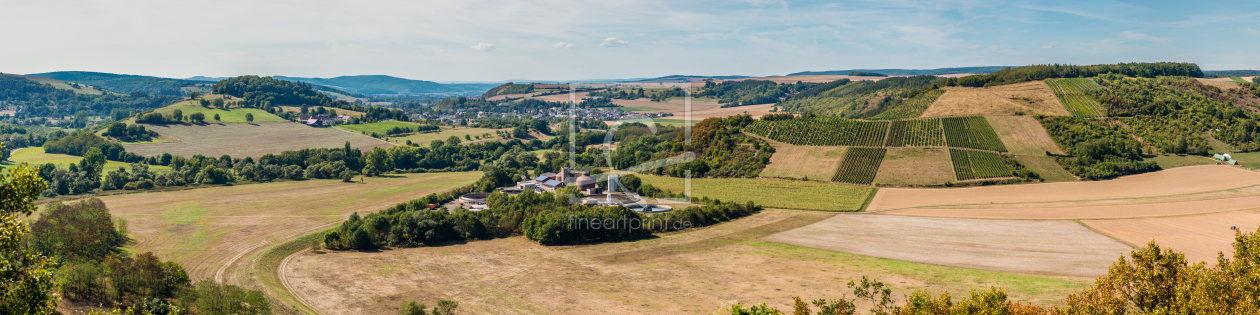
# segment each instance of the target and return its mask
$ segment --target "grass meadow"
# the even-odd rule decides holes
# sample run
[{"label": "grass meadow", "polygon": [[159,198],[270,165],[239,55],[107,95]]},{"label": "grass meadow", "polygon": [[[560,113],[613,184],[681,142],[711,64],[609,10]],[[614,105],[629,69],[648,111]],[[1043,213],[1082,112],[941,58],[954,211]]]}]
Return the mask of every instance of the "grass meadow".
[{"label": "grass meadow", "polygon": [[[696,197],[700,196],[727,201],[747,202],[751,201],[768,208],[777,208],[844,212],[861,211],[869,198],[876,192],[876,188],[870,187],[809,181],[774,179],[716,178],[692,178],[692,195]],[[646,184],[651,184],[660,189],[678,193],[684,191],[684,179],[662,176],[635,174]]]}]

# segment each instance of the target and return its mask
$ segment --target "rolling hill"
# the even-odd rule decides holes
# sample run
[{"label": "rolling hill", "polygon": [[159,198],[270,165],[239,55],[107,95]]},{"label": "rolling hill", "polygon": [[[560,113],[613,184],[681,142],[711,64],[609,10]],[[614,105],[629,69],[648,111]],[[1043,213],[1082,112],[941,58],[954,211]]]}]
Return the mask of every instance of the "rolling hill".
[{"label": "rolling hill", "polygon": [[359,76],[343,76],[331,78],[313,78],[273,76],[277,79],[328,86],[344,90],[348,92],[362,94],[412,95],[423,94],[439,94],[443,93],[456,94],[480,94],[499,84],[443,84],[431,81],[413,80],[383,75],[361,75]]},{"label": "rolling hill", "polygon": [[61,71],[57,72],[31,74],[27,76],[39,77],[90,85],[97,86],[119,93],[130,94],[136,92],[143,92],[148,94],[161,95],[182,96],[186,94],[188,89],[207,84],[207,82],[135,75],[79,71]]},{"label": "rolling hill", "polygon": [[910,76],[917,75],[940,75],[966,73],[975,74],[986,74],[991,73],[1008,67],[1004,66],[982,66],[978,67],[963,67],[930,69],[861,69],[843,70],[821,71],[809,71],[792,73],[788,76],[803,75],[847,75],[851,72],[857,71],[862,72],[870,72],[888,75],[906,75]]}]

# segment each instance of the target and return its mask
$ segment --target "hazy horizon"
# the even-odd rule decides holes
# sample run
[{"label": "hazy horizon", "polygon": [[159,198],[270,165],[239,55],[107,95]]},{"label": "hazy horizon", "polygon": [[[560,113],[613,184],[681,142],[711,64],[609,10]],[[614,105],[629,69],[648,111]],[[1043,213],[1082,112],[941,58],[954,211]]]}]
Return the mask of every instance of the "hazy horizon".
[{"label": "hazy horizon", "polygon": [[510,80],[577,80],[649,78],[671,75],[785,75],[792,72],[855,69],[930,69],[950,67],[1176,61],[1197,63],[1205,70],[1260,69],[1254,55],[1260,43],[1244,39],[1260,36],[1260,3],[1239,1],[1146,3],[1061,1],[842,2],[752,1],[725,3],[626,1],[609,4],[577,2],[497,3],[473,1],[431,3],[326,1],[301,5],[232,1],[205,3],[133,2],[129,5],[83,1],[10,3],[0,24],[11,30],[4,35],[13,46],[0,52],[0,72],[25,74],[59,71],[90,71],[178,78],[198,76],[226,77],[250,74],[326,78],[353,75],[381,75],[440,82],[500,82]]}]

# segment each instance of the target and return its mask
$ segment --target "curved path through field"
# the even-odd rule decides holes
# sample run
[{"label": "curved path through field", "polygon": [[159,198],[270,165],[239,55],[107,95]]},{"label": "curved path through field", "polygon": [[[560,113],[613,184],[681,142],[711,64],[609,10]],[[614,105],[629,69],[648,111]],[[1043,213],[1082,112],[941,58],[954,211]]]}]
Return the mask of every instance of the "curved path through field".
[{"label": "curved path through field", "polygon": [[368,178],[366,182],[344,183],[338,180],[313,180],[203,188],[177,191],[120,195],[101,197],[114,215],[127,220],[131,235],[137,241],[127,249],[134,252],[153,252],[162,259],[174,261],[183,265],[193,280],[210,279],[226,283],[249,284],[255,256],[265,248],[338,223],[352,212],[373,212],[410,200],[472,183],[482,175],[477,172],[413,174],[388,178]]},{"label": "curved path through field", "polygon": [[1054,183],[945,189],[880,189],[867,209],[875,214],[840,215],[808,226],[774,235],[767,239],[791,244],[879,257],[963,267],[1057,275],[1103,275],[1115,259],[1152,240],[1168,248],[1184,252],[1192,262],[1203,261],[1214,264],[1217,253],[1232,254],[1233,227],[1246,232],[1256,231],[1260,222],[1260,173],[1232,166],[1203,165],[1177,168],[1105,181]]}]

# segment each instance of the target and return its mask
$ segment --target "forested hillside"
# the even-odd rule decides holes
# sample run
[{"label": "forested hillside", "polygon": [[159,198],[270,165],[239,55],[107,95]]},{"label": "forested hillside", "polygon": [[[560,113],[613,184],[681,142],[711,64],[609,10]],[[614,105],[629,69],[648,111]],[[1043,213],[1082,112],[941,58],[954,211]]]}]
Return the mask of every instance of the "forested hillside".
[{"label": "forested hillside", "polygon": [[482,97],[487,98],[497,95],[508,94],[525,94],[534,92],[533,84],[517,84],[510,82],[494,87],[482,94]]},{"label": "forested hillside", "polygon": [[958,67],[920,70],[914,69],[862,69],[844,70],[822,71],[809,71],[792,73],[788,76],[807,75],[851,75],[852,72],[862,72],[877,73],[885,75],[899,76],[936,75],[957,74],[961,73],[980,74],[986,74],[1010,67],[997,66],[984,66],[980,67]]},{"label": "forested hillside", "polygon": [[243,99],[237,103],[246,107],[259,108],[270,111],[276,111],[277,106],[320,106],[346,109],[366,113],[360,121],[369,122],[390,119],[405,121],[409,120],[408,114],[400,110],[352,104],[344,101],[336,101],[327,95],[316,91],[311,84],[281,80],[270,77],[248,76],[243,76],[221,80],[213,85],[211,90],[215,93],[229,95]]},{"label": "forested hillside", "polygon": [[933,87],[946,79],[938,77],[925,75],[909,77],[895,77],[874,81],[851,81],[844,79],[812,87],[788,98],[778,104],[782,111],[798,113],[811,112],[826,115],[836,115],[848,117],[863,117],[874,116]]},{"label": "forested hillside", "polygon": [[414,95],[436,93],[477,94],[496,85],[494,84],[443,84],[435,82],[400,78],[384,75],[361,75],[359,76],[343,76],[331,78],[313,78],[274,76],[276,79],[329,86],[344,90],[351,93],[371,95]]},{"label": "forested hillside", "polygon": [[1079,66],[1073,65],[1033,65],[1015,68],[1008,68],[988,74],[968,76],[944,81],[946,86],[954,86],[977,87],[1001,85],[1051,78],[1066,78],[1091,77],[1108,73],[1114,73],[1128,76],[1150,78],[1161,76],[1177,76],[1204,77],[1203,73],[1197,64],[1186,63],[1160,62],[1158,63],[1127,63]]},{"label": "forested hillside", "polygon": [[[0,75],[0,102],[8,106],[18,106],[23,110],[15,115],[17,119],[24,120],[35,118],[44,118],[61,119],[69,116],[73,118],[57,125],[72,128],[86,127],[88,116],[110,116],[114,110],[124,110],[129,112],[133,109],[140,111],[161,107],[179,100],[180,97],[139,93],[131,95],[109,94],[100,95],[78,94],[68,90],[60,89],[19,77]],[[126,117],[125,112],[121,117]]]},{"label": "forested hillside", "polygon": [[75,71],[65,71],[34,74],[28,76],[34,76],[98,86],[111,91],[128,94],[139,92],[156,95],[182,96],[187,94],[183,89],[187,87],[193,87],[206,84],[206,82],[134,75],[129,75],[93,72]]}]

